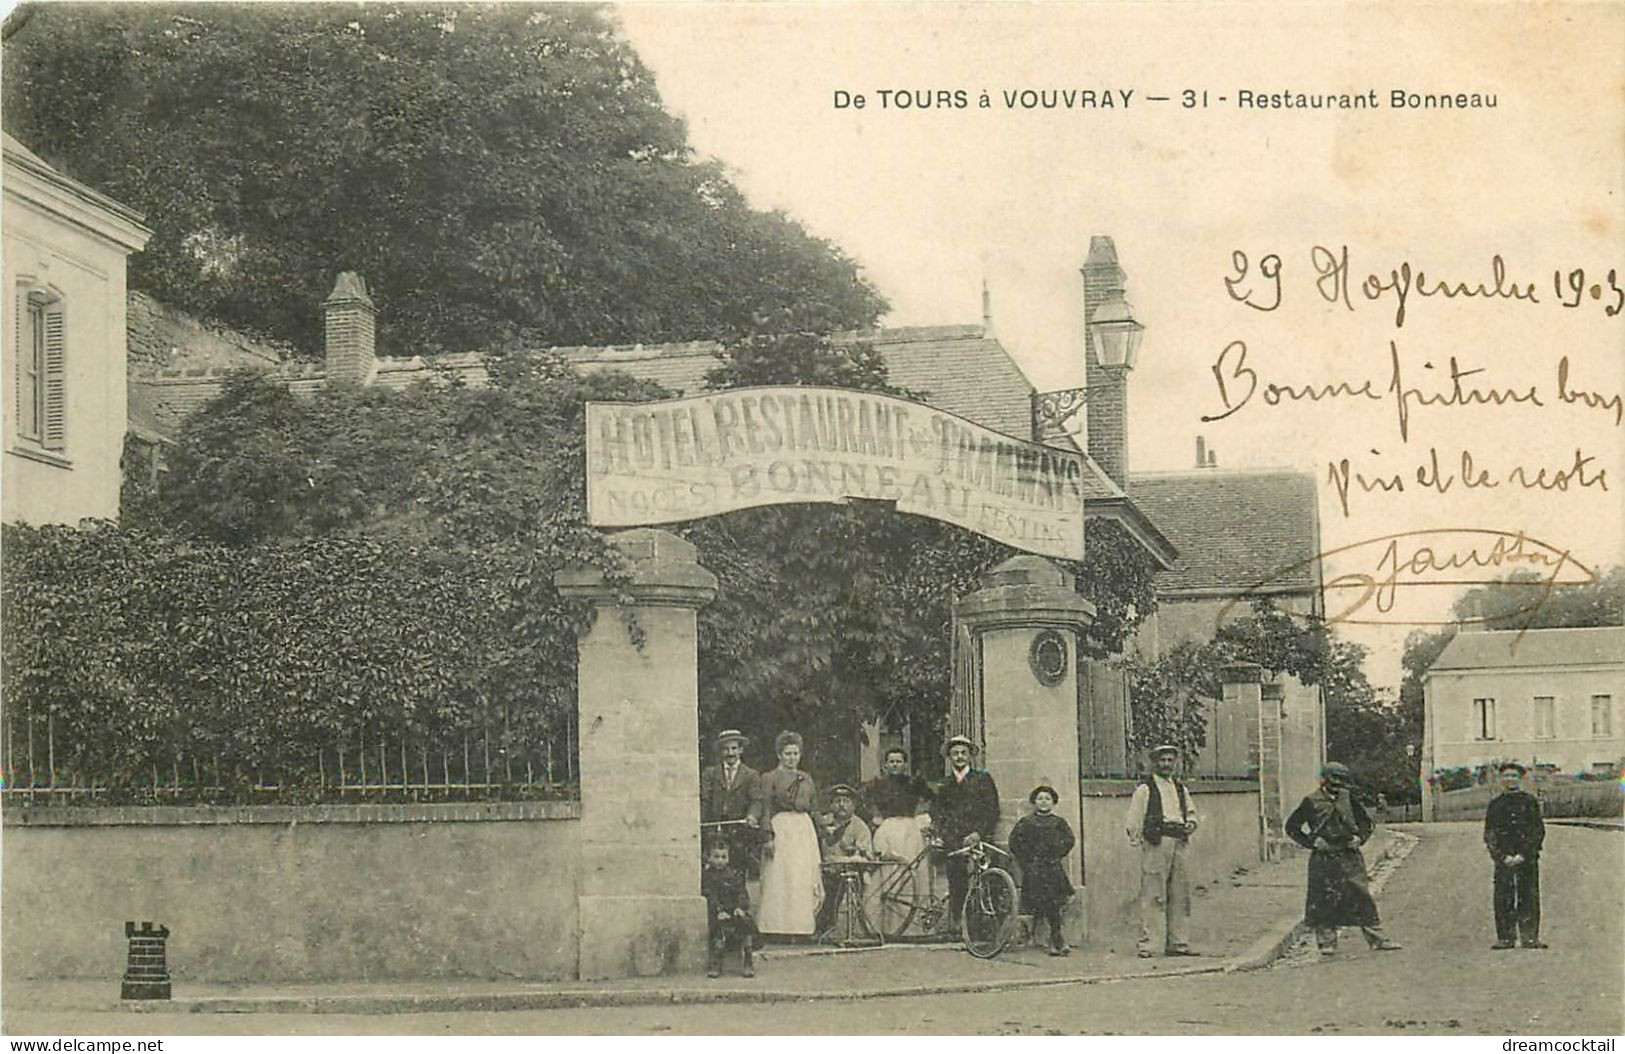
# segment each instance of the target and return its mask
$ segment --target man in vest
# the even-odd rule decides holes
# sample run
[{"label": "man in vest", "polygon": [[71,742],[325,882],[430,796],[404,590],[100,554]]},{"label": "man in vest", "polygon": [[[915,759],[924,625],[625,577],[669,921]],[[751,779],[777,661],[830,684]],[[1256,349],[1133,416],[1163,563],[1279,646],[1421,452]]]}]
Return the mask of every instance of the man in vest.
[{"label": "man in vest", "polygon": [[1200,954],[1189,947],[1190,895],[1186,859],[1189,838],[1198,826],[1198,819],[1184,784],[1175,775],[1181,754],[1179,747],[1166,743],[1152,749],[1153,774],[1143,779],[1131,798],[1127,822],[1127,839],[1140,850],[1141,868],[1139,958],[1152,958],[1160,947],[1168,956],[1194,956]]},{"label": "man in vest", "polygon": [[742,762],[742,752],[750,740],[738,730],[728,729],[718,734],[716,741],[720,763],[703,769],[700,779],[701,823],[716,825],[709,829],[712,837],[719,837],[729,842],[733,865],[749,877],[755,878],[759,868],[758,856],[760,813],[760,773]]}]

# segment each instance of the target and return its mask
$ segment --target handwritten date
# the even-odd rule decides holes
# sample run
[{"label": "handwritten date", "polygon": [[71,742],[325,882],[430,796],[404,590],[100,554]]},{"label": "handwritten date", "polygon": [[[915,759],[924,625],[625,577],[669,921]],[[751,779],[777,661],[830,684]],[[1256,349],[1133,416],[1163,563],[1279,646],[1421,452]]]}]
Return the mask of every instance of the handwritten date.
[{"label": "handwritten date", "polygon": [[[1499,253],[1491,257],[1488,276],[1471,279],[1440,277],[1405,260],[1385,273],[1369,272],[1356,283],[1347,244],[1335,250],[1318,244],[1309,251],[1309,269],[1316,292],[1323,301],[1354,311],[1357,304],[1392,304],[1394,327],[1402,329],[1414,299],[1503,301],[1535,305],[1543,303],[1536,281],[1509,278],[1506,262]],[[1283,305],[1288,267],[1279,254],[1271,251],[1259,257],[1256,264],[1248,253],[1239,249],[1232,251],[1231,272],[1223,280],[1229,299],[1261,312],[1273,312]],[[1573,310],[1589,302],[1599,304],[1608,318],[1618,317],[1625,308],[1625,290],[1618,267],[1609,269],[1603,277],[1584,268],[1559,269],[1553,271],[1553,305]]]}]

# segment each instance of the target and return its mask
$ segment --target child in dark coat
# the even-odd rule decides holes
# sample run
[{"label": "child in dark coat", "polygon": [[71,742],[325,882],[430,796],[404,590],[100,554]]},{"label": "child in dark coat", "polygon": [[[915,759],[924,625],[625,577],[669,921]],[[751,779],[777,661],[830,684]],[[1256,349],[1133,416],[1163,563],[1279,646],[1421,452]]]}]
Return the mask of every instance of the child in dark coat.
[{"label": "child in dark coat", "polygon": [[1053,812],[1059,796],[1052,786],[1040,785],[1029,796],[1035,812],[1015,823],[1009,835],[1009,847],[1021,869],[1023,882],[1021,895],[1023,911],[1047,922],[1049,929],[1049,954],[1058,956],[1068,955],[1070,950],[1061,931],[1060,911],[1075,891],[1066,873],[1065,860],[1075,845],[1075,837],[1067,821]]},{"label": "child in dark coat", "polygon": [[719,838],[708,847],[701,882],[701,891],[707,903],[709,944],[708,977],[720,977],[722,958],[730,946],[737,945],[741,953],[741,972],[743,977],[754,977],[752,942],[757,931],[750,913],[750,904],[743,873],[730,866],[730,847],[728,842]]}]

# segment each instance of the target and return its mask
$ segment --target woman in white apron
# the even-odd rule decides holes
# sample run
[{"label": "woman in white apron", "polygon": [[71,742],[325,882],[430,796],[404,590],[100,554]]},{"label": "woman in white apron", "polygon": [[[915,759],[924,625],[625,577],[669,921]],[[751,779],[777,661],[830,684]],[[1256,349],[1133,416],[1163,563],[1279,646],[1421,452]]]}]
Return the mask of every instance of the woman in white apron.
[{"label": "woman in white apron", "polygon": [[776,737],[775,747],[779,757],[779,767],[762,774],[762,818],[770,839],[764,845],[761,873],[761,895],[756,918],[758,931],[767,934],[810,935],[815,932],[815,920],[824,895],[821,867],[821,846],[812,817],[819,809],[817,789],[812,776],[799,768],[803,744],[801,735],[787,730]]}]

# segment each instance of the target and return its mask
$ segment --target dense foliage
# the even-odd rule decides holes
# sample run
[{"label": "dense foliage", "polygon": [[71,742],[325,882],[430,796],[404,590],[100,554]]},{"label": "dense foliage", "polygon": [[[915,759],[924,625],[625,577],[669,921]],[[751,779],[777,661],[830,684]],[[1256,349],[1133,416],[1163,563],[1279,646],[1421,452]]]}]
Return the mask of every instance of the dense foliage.
[{"label": "dense foliage", "polygon": [[314,349],[320,344],[318,304],[341,269],[361,272],[381,305],[379,345],[386,355],[474,350],[515,334],[555,345],[722,337],[757,332],[871,326],[885,305],[845,256],[783,215],[752,210],[718,165],[693,156],[683,123],[664,111],[653,79],[602,8],[582,5],[481,5],[384,3],[361,5],[32,5],[14,14],[6,29],[3,118],[8,131],[62,170],[143,213],[155,236],[130,263],[132,285],[195,313]]},{"label": "dense foliage", "polygon": [[[848,774],[855,768],[856,723],[881,719],[911,725],[917,745],[939,744],[951,694],[951,603],[976,588],[980,575],[1016,553],[1005,545],[934,520],[898,513],[886,502],[854,501],[846,505],[795,505],[744,510],[697,523],[685,531],[723,583],[718,601],[701,614],[702,719],[710,727],[738,727],[757,737],[752,760],[771,763],[771,736],[786,726],[800,729],[825,768]],[[930,396],[890,385],[882,358],[869,345],[839,346],[816,334],[745,339],[728,347],[706,382],[714,389],[762,385],[806,384],[857,388],[917,399]],[[1099,654],[1119,648],[1138,622],[1155,607],[1152,559],[1115,522],[1091,521],[1084,562],[1067,566],[1099,611],[1089,650]]]},{"label": "dense foliage", "polygon": [[1266,601],[1256,601],[1248,616],[1226,622],[1209,642],[1184,642],[1156,660],[1129,662],[1131,700],[1136,718],[1134,747],[1144,750],[1160,740],[1176,741],[1192,753],[1205,742],[1205,718],[1195,700],[1219,698],[1222,668],[1236,662],[1254,662],[1270,673],[1290,675],[1306,685],[1320,687],[1326,712],[1328,757],[1350,763],[1372,794],[1381,791],[1397,801],[1416,798],[1414,764],[1406,758],[1396,710],[1379,702],[1363,670],[1366,648],[1340,639],[1321,622],[1294,617]]},{"label": "dense foliage", "polygon": [[[584,524],[584,401],[641,400],[665,395],[658,386],[613,373],[579,376],[555,360],[515,354],[491,360],[489,387],[425,383],[403,392],[339,386],[304,398],[263,377],[243,375],[187,420],[155,493],[130,480],[123,527],[96,532],[76,554],[69,532],[28,562],[7,552],[6,598],[48,622],[7,621],[8,664],[52,625],[73,625],[60,650],[27,658],[40,675],[18,687],[44,686],[77,647],[101,657],[83,676],[107,679],[84,698],[142,691],[149,682],[181,712],[239,688],[207,671],[226,663],[254,686],[251,702],[295,723],[275,725],[301,750],[318,732],[297,730],[304,706],[278,707],[279,691],[308,703],[321,735],[341,726],[340,714],[408,725],[435,692],[526,716],[526,729],[557,721],[573,707],[575,636],[585,612],[562,601],[551,583],[556,569],[579,561],[614,569],[599,532]],[[680,526],[721,581],[720,596],[700,614],[702,725],[741,725],[756,734],[759,752],[781,727],[799,727],[826,770],[850,774],[859,722],[887,715],[910,720],[927,740],[945,719],[949,696],[951,604],[1013,550],[950,525],[898,513],[884,502],[749,509]],[[154,677],[156,666],[126,664],[120,632],[71,615],[117,587],[138,610],[160,614],[176,603],[170,576],[185,568],[191,553],[207,578],[238,562],[269,576],[267,583],[203,588],[177,609],[203,615],[212,603],[255,647],[218,635],[172,656],[163,676],[208,687],[191,694]],[[884,367],[867,348],[834,347],[820,337],[744,341],[722,358],[712,384],[750,384],[796,378],[888,391]],[[1152,564],[1120,527],[1091,524],[1088,560],[1071,568],[1100,611],[1092,649],[1115,649],[1152,606]],[[439,678],[408,693],[392,687],[427,662]],[[374,605],[358,613],[344,606],[349,583]],[[161,567],[126,564],[148,550],[166,559]],[[291,639],[340,643],[339,647],[285,649]],[[356,569],[341,574],[332,564],[358,552]],[[165,622],[141,639],[157,650]],[[403,652],[372,646],[397,639],[411,643]],[[439,596],[441,603],[420,608],[419,595]],[[365,678],[343,672],[377,665]],[[73,706],[64,688],[53,705]]]}]

